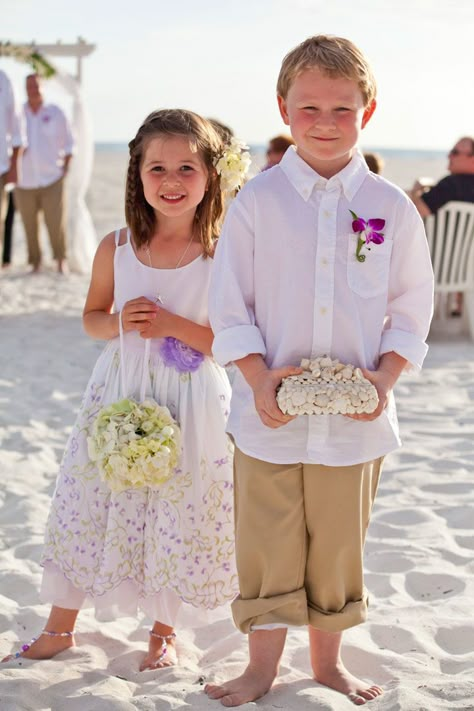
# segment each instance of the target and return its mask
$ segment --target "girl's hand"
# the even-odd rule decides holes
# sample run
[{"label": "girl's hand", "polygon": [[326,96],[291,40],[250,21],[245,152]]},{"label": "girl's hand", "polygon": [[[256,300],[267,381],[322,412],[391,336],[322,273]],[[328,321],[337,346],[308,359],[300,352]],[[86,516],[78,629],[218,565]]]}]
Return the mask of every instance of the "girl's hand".
[{"label": "girl's hand", "polygon": [[176,315],[161,307],[156,306],[156,312],[155,317],[147,322],[143,329],[140,330],[140,336],[145,339],[156,338],[162,338],[173,335],[173,325],[176,320]]},{"label": "girl's hand", "polygon": [[137,331],[141,334],[145,329],[149,328],[150,324],[156,319],[158,311],[158,306],[154,302],[143,296],[126,302],[122,310],[122,323],[124,332],[131,331]]},{"label": "girl's hand", "polygon": [[263,424],[271,428],[278,428],[293,420],[296,416],[287,415],[282,412],[278,406],[276,399],[276,391],[283,378],[292,375],[300,374],[302,372],[301,368],[290,366],[272,370],[264,369],[254,375],[251,383],[249,383],[253,391],[256,410]]}]

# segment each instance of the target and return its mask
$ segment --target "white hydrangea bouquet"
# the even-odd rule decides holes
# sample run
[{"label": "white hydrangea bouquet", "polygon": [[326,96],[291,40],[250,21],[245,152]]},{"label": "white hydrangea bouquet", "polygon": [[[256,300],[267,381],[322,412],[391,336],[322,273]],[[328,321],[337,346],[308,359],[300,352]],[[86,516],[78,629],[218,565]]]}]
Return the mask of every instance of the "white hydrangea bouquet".
[{"label": "white hydrangea bouquet", "polygon": [[139,403],[132,399],[126,398],[101,408],[94,422],[91,435],[87,438],[89,457],[97,464],[101,477],[113,492],[146,487],[157,487],[165,482],[171,477],[178,462],[181,449],[181,441],[180,430],[167,407],[158,405],[153,399],[146,399]]}]

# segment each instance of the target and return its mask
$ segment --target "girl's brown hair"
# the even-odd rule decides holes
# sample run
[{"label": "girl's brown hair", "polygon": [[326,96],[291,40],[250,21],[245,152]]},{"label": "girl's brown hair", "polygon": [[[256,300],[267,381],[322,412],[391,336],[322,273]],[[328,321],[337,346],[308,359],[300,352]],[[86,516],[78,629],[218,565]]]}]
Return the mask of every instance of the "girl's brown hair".
[{"label": "girl's brown hair", "polygon": [[173,136],[182,136],[188,139],[192,150],[199,153],[208,171],[208,187],[201,202],[197,207],[195,216],[196,226],[205,255],[213,255],[214,243],[217,237],[224,205],[219,176],[214,169],[214,162],[224,149],[222,138],[207,120],[190,111],[179,109],[165,109],[151,113],[141,125],[135,137],[129,144],[129,161],[126,184],[125,205],[125,218],[138,247],[145,244],[151,239],[156,226],[156,219],[154,210],[146,201],[140,176],[140,171],[145,151],[150,140],[158,135]]}]

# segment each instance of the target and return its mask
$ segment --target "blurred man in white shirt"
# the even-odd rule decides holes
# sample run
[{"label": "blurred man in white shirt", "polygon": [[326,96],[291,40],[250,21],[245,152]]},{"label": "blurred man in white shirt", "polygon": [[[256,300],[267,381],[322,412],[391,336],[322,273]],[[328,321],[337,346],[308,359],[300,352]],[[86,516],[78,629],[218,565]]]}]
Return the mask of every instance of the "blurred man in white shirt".
[{"label": "blurred man in white shirt", "polygon": [[26,89],[28,100],[24,106],[28,146],[21,157],[19,182],[15,193],[16,203],[22,217],[28,244],[28,260],[33,268],[33,272],[38,272],[41,265],[41,251],[39,243],[39,212],[43,212],[54,258],[57,262],[58,271],[62,273],[65,267],[66,249],[65,224],[65,204],[64,181],[73,152],[73,140],[69,124],[63,111],[57,105],[44,103],[39,76],[33,74],[26,77]]},{"label": "blurred man in white shirt", "polygon": [[0,255],[3,251],[4,231],[3,227],[7,203],[5,187],[8,183],[17,183],[17,162],[20,149],[25,142],[21,127],[20,115],[16,108],[13,90],[10,80],[4,72],[0,70]]}]

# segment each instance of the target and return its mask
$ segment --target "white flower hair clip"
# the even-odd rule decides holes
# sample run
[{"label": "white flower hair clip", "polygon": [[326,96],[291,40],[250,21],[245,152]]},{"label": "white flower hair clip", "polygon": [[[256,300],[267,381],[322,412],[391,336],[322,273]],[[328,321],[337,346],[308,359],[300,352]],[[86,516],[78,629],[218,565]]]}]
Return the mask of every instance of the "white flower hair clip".
[{"label": "white flower hair clip", "polygon": [[217,173],[220,177],[222,191],[232,193],[243,185],[244,179],[251,163],[251,159],[250,154],[247,150],[248,146],[238,139],[232,138],[230,143],[226,146],[222,154],[216,160],[214,165]]}]

